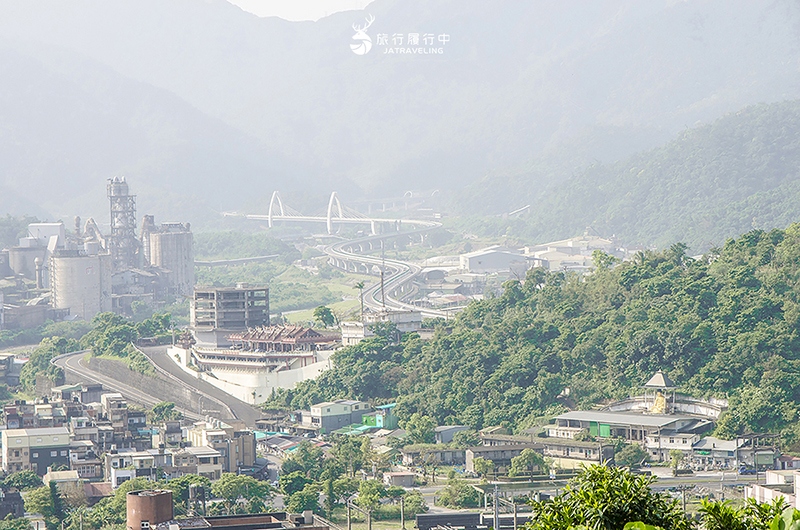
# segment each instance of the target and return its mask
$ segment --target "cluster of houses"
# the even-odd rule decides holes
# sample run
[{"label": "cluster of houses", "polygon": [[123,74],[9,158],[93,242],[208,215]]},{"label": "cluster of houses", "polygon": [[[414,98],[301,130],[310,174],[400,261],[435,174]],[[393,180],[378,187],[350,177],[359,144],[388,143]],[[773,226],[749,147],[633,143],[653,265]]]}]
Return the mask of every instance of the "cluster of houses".
[{"label": "cluster of houses", "polygon": [[119,393],[105,391],[99,383],[55,386],[50,397],[35,401],[16,401],[3,407],[5,428],[0,431],[0,466],[5,474],[31,470],[47,482],[54,481],[60,486],[82,487],[90,500],[98,500],[127,480],[137,477],[146,477],[154,480],[175,478],[188,474],[195,474],[216,480],[225,472],[252,473],[256,471],[256,435],[237,420],[225,422],[213,419],[191,423],[175,420],[150,424],[145,411],[131,408]]},{"label": "cluster of houses", "polygon": [[[477,433],[479,443],[471,448],[452,444],[456,433],[471,429],[463,425],[443,425],[435,428],[435,443],[406,445],[390,442],[391,438],[404,438],[408,434],[398,427],[393,404],[376,407],[358,400],[340,400],[315,404],[307,409],[261,419],[257,428],[272,432],[257,442],[262,450],[287,457],[304,441],[311,441],[325,450],[329,447],[323,436],[341,434],[364,435],[369,437],[376,452],[409,469],[433,465],[463,465],[466,472],[476,473],[474,464],[477,457],[491,461],[498,474],[507,471],[513,458],[518,456],[526,449],[532,449],[547,458],[551,465],[561,469],[574,469],[588,463],[613,462],[618,441],[637,444],[645,451],[650,461],[668,461],[675,450],[683,452],[685,465],[698,468],[732,469],[800,469],[800,459],[780,455],[773,435],[755,434],[725,441],[708,435],[727,406],[726,400],[697,398],[677,393],[675,385],[664,372],[658,371],[643,386],[643,395],[629,398],[592,411],[570,411],[557,416],[550,424],[536,427],[514,434],[504,427],[489,427]],[[405,485],[401,472],[391,474],[390,482]]]}]

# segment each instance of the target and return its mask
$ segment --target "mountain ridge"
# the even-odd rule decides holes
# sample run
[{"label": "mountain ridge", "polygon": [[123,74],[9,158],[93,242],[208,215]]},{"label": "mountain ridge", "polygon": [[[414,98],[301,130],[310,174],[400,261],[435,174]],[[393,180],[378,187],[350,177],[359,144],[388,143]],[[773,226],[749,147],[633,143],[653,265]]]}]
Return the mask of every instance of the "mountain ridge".
[{"label": "mountain ridge", "polygon": [[[539,242],[579,234],[588,226],[606,236],[615,235],[627,244],[663,248],[677,241],[685,242],[697,253],[723,244],[729,238],[752,229],[785,228],[800,218],[800,99],[778,103],[754,105],[723,117],[710,124],[684,131],[662,146],[639,153],[614,163],[598,163],[571,173],[559,164],[532,166],[530,170],[487,177],[462,191],[463,212],[486,213],[488,208],[499,208],[507,196],[521,203],[531,202],[532,218],[504,221],[519,235]],[[563,183],[547,189],[531,188],[528,182],[557,180],[548,172],[566,175]]]},{"label": "mountain ridge", "polygon": [[[16,49],[39,45],[44,63],[52,48],[103,67],[131,81],[174,95],[187,117],[189,106],[209,119],[182,136],[184,151],[161,149],[159,138],[171,143],[174,122],[140,120],[136,128],[148,146],[131,164],[110,164],[88,147],[70,150],[70,129],[56,118],[62,140],[46,147],[53,166],[30,173],[36,181],[79,179],[77,173],[59,169],[54,152],[85,169],[81,172],[109,178],[116,168],[142,168],[158,176],[158,191],[182,204],[188,174],[198,174],[197,201],[215,203],[215,209],[238,209],[237,196],[228,189],[210,191],[205,181],[225,182],[220,188],[236,188],[258,207],[275,189],[352,190],[354,194],[401,194],[410,189],[440,189],[446,195],[498,168],[515,167],[565,146],[575,168],[596,159],[605,163],[662,143],[684,127],[710,121],[750,104],[800,98],[800,8],[787,0],[697,0],[689,2],[618,0],[520,3],[507,0],[492,5],[476,1],[375,0],[364,12],[340,12],[315,22],[289,22],[275,18],[261,19],[221,0],[191,1],[122,0],[110,4],[97,0],[78,0],[74,2],[9,0],[0,4],[0,34]],[[429,55],[387,55],[378,35],[391,39],[414,32],[434,35],[444,53]],[[366,56],[352,54],[353,24],[364,25],[367,14],[376,17],[368,32],[374,44]],[[93,97],[123,110],[130,94],[100,85]],[[79,96],[75,102],[62,101],[74,113],[84,102]],[[0,174],[0,184],[7,186],[19,177]],[[61,196],[50,195],[43,203],[62,204]],[[194,215],[191,204],[185,204],[180,215]],[[92,72],[82,82],[93,86]],[[40,130],[52,130],[42,118]],[[25,109],[35,115],[35,101]],[[130,120],[124,111],[116,120]]]}]

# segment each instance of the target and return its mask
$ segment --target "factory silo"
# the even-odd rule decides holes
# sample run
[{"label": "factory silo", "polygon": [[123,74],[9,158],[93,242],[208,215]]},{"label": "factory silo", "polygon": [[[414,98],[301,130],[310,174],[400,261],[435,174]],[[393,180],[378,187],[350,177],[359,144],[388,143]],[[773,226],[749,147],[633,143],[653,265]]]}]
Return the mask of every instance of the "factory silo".
[{"label": "factory silo", "polygon": [[66,250],[55,253],[51,259],[50,275],[53,306],[59,309],[69,309],[71,314],[90,321],[97,313],[112,311],[112,260],[110,254],[98,254],[96,246],[90,246],[85,250]]},{"label": "factory silo", "polygon": [[150,264],[169,271],[169,282],[176,295],[192,296],[194,284],[193,238],[189,223],[164,223],[156,230],[147,233],[145,243],[148,247],[146,255]]}]

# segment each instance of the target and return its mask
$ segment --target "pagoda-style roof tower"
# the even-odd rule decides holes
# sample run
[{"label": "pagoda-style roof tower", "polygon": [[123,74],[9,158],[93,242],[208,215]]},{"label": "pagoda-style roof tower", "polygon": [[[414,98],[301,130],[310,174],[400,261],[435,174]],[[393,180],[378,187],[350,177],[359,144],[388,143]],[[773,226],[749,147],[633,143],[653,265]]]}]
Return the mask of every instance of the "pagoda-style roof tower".
[{"label": "pagoda-style roof tower", "polygon": [[645,388],[667,390],[672,390],[677,388],[676,386],[666,373],[659,369],[643,386]]},{"label": "pagoda-style roof tower", "polygon": [[[643,386],[645,390],[645,402],[649,413],[654,414],[669,414],[674,411],[675,393],[676,386],[666,373],[659,369]],[[666,394],[670,389],[672,392],[672,402],[671,405]]]}]

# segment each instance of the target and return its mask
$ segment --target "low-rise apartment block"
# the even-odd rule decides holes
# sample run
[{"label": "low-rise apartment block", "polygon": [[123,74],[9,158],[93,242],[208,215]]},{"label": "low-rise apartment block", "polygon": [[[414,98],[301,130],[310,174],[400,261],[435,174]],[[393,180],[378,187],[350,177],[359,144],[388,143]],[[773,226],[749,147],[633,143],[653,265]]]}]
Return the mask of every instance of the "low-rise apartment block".
[{"label": "low-rise apartment block", "polygon": [[47,472],[47,468],[61,465],[69,466],[69,457],[70,441],[69,432],[66,427],[54,427],[56,428],[15,429],[3,430],[0,439],[2,446],[2,470],[6,473],[12,473],[25,470],[30,470],[41,476]]}]

